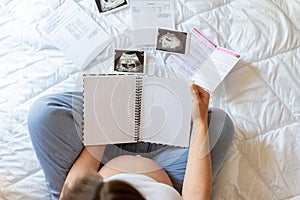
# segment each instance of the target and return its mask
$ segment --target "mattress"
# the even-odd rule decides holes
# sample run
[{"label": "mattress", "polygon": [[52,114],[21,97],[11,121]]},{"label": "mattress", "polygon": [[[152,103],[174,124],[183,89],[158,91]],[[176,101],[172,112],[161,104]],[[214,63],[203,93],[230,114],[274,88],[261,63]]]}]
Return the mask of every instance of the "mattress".
[{"label": "mattress", "polygon": [[[214,181],[212,199],[300,199],[300,56],[300,0],[272,0],[174,0],[176,30],[188,31],[195,26],[219,46],[225,47],[241,54],[241,59],[212,95],[210,105],[224,109],[232,118],[236,129],[234,140],[223,167]],[[57,9],[63,1],[32,0],[28,1],[14,0],[1,0],[0,5],[0,164],[0,199],[49,199],[43,172],[35,155],[30,139],[27,127],[27,113],[34,100],[45,94],[63,91],[81,91],[81,72],[100,73],[107,70],[107,51],[103,51],[84,69],[79,69],[59,50],[49,40],[44,37],[37,28],[38,23]],[[99,15],[95,2],[90,0],[76,0],[75,2],[110,35],[118,37],[131,31],[130,9],[126,8],[107,15]],[[149,49],[149,67],[146,73],[159,76],[178,77],[177,72],[165,65],[165,55]]]}]

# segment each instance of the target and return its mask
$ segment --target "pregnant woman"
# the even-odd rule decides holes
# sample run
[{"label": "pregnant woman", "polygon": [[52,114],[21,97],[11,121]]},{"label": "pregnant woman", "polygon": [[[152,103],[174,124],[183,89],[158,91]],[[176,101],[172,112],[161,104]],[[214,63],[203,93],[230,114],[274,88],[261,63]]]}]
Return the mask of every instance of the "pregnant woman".
[{"label": "pregnant woman", "polygon": [[28,123],[32,142],[38,159],[44,172],[48,189],[52,199],[125,199],[168,199],[172,200],[181,199],[210,199],[212,183],[223,163],[232,141],[234,133],[233,123],[225,112],[217,108],[208,109],[210,95],[200,87],[192,83],[191,90],[193,97],[192,128],[190,148],[181,148],[156,144],[144,143],[84,147],[81,142],[82,106],[82,93],[64,93],[45,96],[35,102],[29,114]]}]

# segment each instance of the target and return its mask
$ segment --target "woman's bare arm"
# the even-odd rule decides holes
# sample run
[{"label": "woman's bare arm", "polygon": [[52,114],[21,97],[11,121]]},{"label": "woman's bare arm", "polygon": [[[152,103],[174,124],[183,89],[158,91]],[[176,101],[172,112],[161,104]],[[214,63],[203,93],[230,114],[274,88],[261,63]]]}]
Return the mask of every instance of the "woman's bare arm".
[{"label": "woman's bare arm", "polygon": [[69,172],[63,186],[60,198],[61,200],[63,196],[63,192],[65,187],[72,188],[72,187],[75,183],[75,181],[84,177],[92,172],[97,172],[99,168],[101,159],[103,155],[105,148],[105,146],[96,146],[92,147],[84,147],[82,151],[74,163]]},{"label": "woman's bare arm", "polygon": [[210,95],[200,87],[196,85],[192,84],[191,87],[191,91],[193,95],[193,114],[192,112],[193,124],[192,137],[190,145],[188,159],[184,181],[182,194],[184,199],[192,200],[197,199],[210,199],[210,195],[212,187],[212,174],[210,153],[208,131],[208,124],[207,119],[208,107]]}]

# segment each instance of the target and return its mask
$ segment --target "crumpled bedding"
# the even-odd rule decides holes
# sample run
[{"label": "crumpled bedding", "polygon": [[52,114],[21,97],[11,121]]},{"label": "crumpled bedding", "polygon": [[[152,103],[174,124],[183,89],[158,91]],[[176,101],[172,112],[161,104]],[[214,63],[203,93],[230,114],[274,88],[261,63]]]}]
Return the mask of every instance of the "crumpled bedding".
[{"label": "crumpled bedding", "polygon": [[[300,199],[300,84],[300,0],[279,1],[275,0],[175,0],[175,23],[178,30],[188,31],[195,26],[218,45],[242,54],[241,60],[213,93],[210,102],[211,106],[219,107],[227,111],[234,121],[236,131],[233,143],[225,162],[213,185],[212,199]],[[49,199],[43,174],[32,147],[27,127],[27,116],[30,106],[36,98],[48,93],[64,91],[81,91],[81,71],[60,51],[37,30],[37,23],[52,13],[63,1],[32,0],[28,1],[14,0],[1,0],[0,5],[0,152],[0,199]],[[128,8],[103,16],[98,13],[96,5],[93,0],[75,0],[109,35],[118,36],[130,31],[130,13]],[[147,73],[152,75],[176,77],[178,73],[165,65],[165,56],[149,49],[150,60]],[[82,71],[89,73],[100,73],[107,71],[108,53],[104,51]]]}]

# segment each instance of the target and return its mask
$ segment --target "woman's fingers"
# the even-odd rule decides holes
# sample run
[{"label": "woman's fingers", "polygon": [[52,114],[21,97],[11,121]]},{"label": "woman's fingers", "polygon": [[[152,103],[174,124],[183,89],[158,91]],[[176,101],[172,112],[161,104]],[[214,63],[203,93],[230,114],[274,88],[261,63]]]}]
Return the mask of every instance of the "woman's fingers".
[{"label": "woman's fingers", "polygon": [[210,94],[203,89],[199,86],[195,84],[192,84],[191,86],[192,94],[195,100],[200,101],[206,104],[208,104],[209,98],[210,98]]},{"label": "woman's fingers", "polygon": [[200,102],[199,101],[201,100],[199,94],[199,93],[197,89],[197,85],[193,84],[190,86],[190,87],[192,95],[194,99],[194,101]]},{"label": "woman's fingers", "polygon": [[207,120],[207,115],[209,102],[210,94],[200,87],[200,86],[193,84],[190,86],[193,99],[193,104],[192,115],[193,121],[197,121],[198,120],[203,121]]}]

